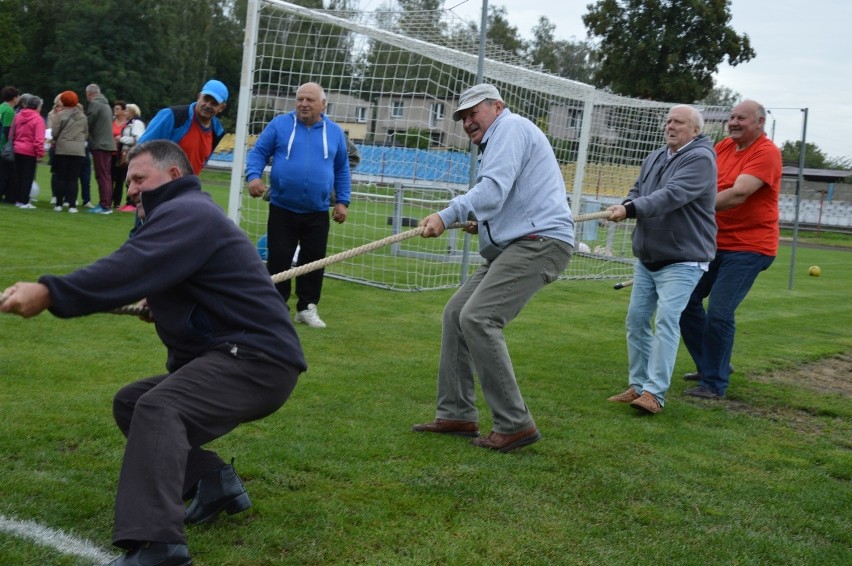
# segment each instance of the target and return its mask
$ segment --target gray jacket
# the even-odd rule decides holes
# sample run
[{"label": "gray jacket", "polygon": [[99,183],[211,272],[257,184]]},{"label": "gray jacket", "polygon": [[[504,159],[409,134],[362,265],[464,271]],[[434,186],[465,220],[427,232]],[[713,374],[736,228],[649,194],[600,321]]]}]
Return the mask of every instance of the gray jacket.
[{"label": "gray jacket", "polygon": [[113,112],[107,100],[102,94],[97,94],[89,103],[86,112],[88,120],[90,147],[91,150],[95,150],[116,151],[116,147],[112,129]]},{"label": "gray jacket", "polygon": [[667,145],[653,152],[644,161],[637,180],[624,202],[633,204],[628,209],[628,215],[637,219],[632,235],[633,254],[644,263],[674,263],[680,261],[710,262],[715,256],[716,242],[715,204],[717,189],[717,173],[715,153],[707,136],[700,135],[669,158]]}]

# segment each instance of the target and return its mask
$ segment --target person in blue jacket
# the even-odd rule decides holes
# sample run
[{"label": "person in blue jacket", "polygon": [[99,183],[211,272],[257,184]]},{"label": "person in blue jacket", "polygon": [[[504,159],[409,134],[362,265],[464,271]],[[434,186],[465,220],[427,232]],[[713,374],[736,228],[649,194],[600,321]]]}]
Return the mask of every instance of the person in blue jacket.
[{"label": "person in blue jacket", "polygon": [[146,211],[146,223],[114,253],[65,276],[44,275],[36,282],[19,282],[5,289],[0,297],[0,311],[32,317],[46,309],[63,319],[111,310],[145,298],[157,332],[167,351],[166,372],[125,385],[114,397],[113,408],[114,421],[127,439],[116,495],[113,543],[127,552],[109,566],[192,564],[183,525],[209,522],[223,511],[232,514],[247,510],[252,503],[233,467],[204,446],[242,424],[272,414],[285,403],[307,365],[297,333],[251,241],[201,187],[183,151],[173,142],[159,140],[135,145],[129,156],[128,192]]},{"label": "person in blue jacket", "polygon": [[[347,217],[351,188],[350,169],[346,136],[341,128],[324,114],[327,102],[325,92],[319,84],[309,82],[300,86],[296,93],[296,110],[277,116],[265,127],[246,159],[247,189],[252,197],[266,196],[270,202],[267,228],[268,268],[271,275],[290,269],[295,251],[299,248],[299,264],[305,264],[325,258],[330,224],[328,211],[331,206],[331,194],[336,196],[331,219],[342,224]],[[319,269],[296,278],[297,312],[295,320],[315,328],[326,327],[317,310],[323,284],[323,270]],[[290,295],[290,280],[276,285],[286,304]],[[272,162],[268,194],[261,175],[271,158]]]},{"label": "person in blue jacket", "polygon": [[[217,117],[225,108],[230,93],[222,81],[211,79],[204,84],[196,101],[190,104],[173,106],[161,109],[151,121],[144,133],[138,139],[137,144],[155,140],[169,140],[179,145],[185,152],[190,162],[192,172],[198,176],[226,132]],[[133,237],[144,220],[137,209],[133,226],[128,237]]]}]

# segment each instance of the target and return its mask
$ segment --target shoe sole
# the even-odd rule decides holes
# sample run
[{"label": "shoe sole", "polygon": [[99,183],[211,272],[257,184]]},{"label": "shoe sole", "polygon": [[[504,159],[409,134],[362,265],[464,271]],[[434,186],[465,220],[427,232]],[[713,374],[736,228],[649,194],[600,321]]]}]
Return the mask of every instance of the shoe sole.
[{"label": "shoe sole", "polygon": [[506,453],[522,447],[530,445],[540,440],[542,436],[540,431],[536,430],[534,434],[522,438],[501,448],[493,448],[486,446],[474,445],[480,447],[495,450],[501,453]]},{"label": "shoe sole", "polygon": [[649,414],[657,414],[662,411],[662,407],[658,408],[657,410],[653,410],[641,405],[630,403],[630,406],[637,410],[642,411]]},{"label": "shoe sole", "polygon": [[472,432],[460,431],[444,431],[424,429],[419,429],[412,427],[412,431],[416,432],[431,433],[449,435],[471,438],[475,438],[481,436],[479,431]]},{"label": "shoe sole", "polygon": [[541,439],[541,433],[537,430],[534,434],[520,439],[498,450],[499,452],[504,453],[511,451],[515,449],[535,443]]}]

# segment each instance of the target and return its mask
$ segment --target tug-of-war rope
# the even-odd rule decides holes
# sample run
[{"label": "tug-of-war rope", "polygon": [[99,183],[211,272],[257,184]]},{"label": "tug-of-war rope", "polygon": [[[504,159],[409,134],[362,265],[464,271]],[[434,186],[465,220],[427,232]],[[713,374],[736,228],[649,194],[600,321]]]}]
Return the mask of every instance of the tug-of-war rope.
[{"label": "tug-of-war rope", "polygon": [[[343,252],[331,255],[319,260],[295,267],[271,276],[272,282],[276,284],[351,258],[372,251],[381,247],[393,244],[422,234],[424,227],[420,226],[411,230],[392,235]],[[106,312],[113,314],[125,314],[143,317],[149,316],[149,310],[147,306],[141,305],[127,305]],[[608,219],[610,214],[607,210],[593,213],[577,215],[573,218],[575,223],[599,219]],[[446,229],[464,228],[466,224],[454,223]]]}]

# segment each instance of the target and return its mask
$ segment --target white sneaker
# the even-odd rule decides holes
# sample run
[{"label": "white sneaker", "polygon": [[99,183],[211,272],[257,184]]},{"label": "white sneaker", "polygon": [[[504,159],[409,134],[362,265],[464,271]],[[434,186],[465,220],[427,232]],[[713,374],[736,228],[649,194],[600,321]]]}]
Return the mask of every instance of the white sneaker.
[{"label": "white sneaker", "polygon": [[16,207],[20,209],[34,209],[37,208],[33,205],[29,203],[16,203]]},{"label": "white sneaker", "polygon": [[70,207],[68,210],[69,213],[78,213],[78,209],[75,207]]},{"label": "white sneaker", "polygon": [[89,201],[89,202],[85,202],[83,206],[87,208],[95,208],[96,206]]},{"label": "white sneaker", "polygon": [[50,200],[50,204],[56,204],[56,197],[52,197]]},{"label": "white sneaker", "polygon": [[58,205],[54,207],[54,211],[59,212],[61,212],[63,209],[63,207]]},{"label": "white sneaker", "polygon": [[69,207],[69,203],[67,202],[65,202],[61,205],[66,208],[68,208]]},{"label": "white sneaker", "polygon": [[296,314],[295,321],[316,328],[325,328],[326,325],[320,318],[317,311],[316,305],[312,303],[308,305],[306,310],[300,311]]}]

